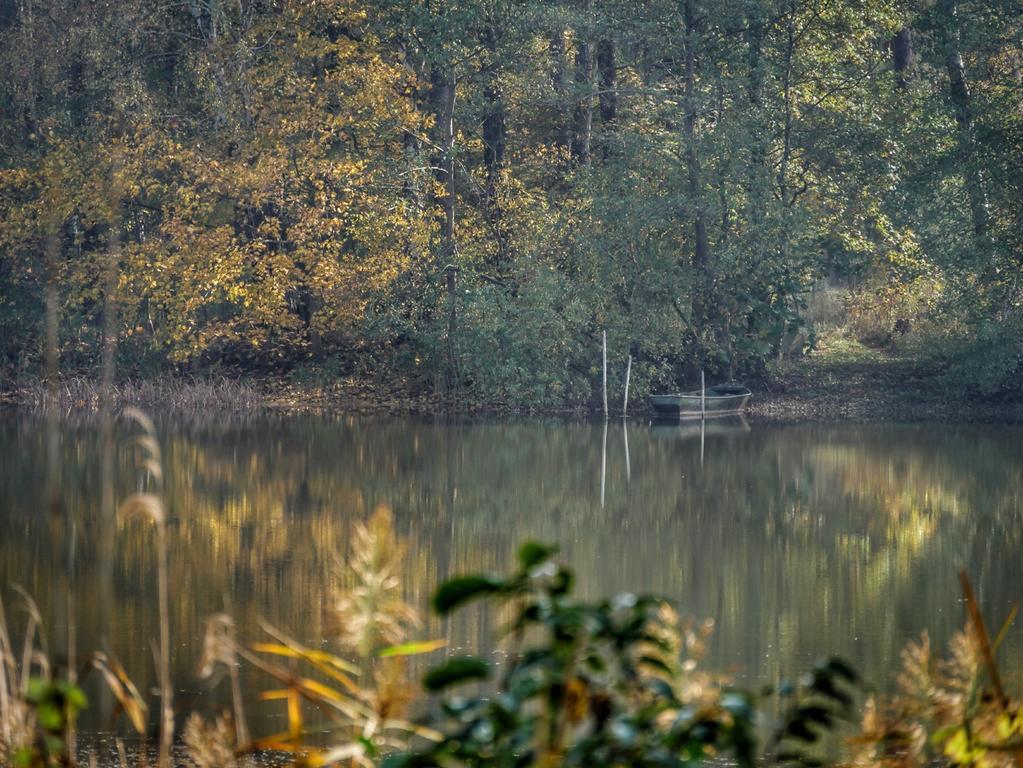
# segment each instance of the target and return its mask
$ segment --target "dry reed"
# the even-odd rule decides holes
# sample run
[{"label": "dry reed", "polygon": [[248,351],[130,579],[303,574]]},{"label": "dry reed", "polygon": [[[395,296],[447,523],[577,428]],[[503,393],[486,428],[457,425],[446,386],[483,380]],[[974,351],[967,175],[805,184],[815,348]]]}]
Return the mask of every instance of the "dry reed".
[{"label": "dry reed", "polygon": [[249,382],[226,378],[182,378],[162,377],[150,379],[111,382],[107,392],[104,381],[81,376],[65,376],[60,381],[54,395],[45,382],[31,382],[17,388],[14,398],[21,405],[32,410],[45,410],[49,402],[55,401],[59,409],[68,412],[101,412],[106,401],[112,411],[132,407],[153,412],[197,413],[205,411],[221,411],[253,410],[265,405],[266,397],[258,388]]}]

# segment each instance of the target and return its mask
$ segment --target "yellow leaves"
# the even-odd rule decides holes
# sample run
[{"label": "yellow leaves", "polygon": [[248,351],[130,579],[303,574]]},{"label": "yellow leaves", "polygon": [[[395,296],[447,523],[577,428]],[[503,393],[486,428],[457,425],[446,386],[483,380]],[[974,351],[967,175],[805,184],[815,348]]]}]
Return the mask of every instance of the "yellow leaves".
[{"label": "yellow leaves", "polygon": [[954,765],[993,768],[1012,768],[1017,765],[1016,747],[1023,734],[1023,708],[1011,700],[1003,700],[984,687],[988,681],[983,677],[980,644],[969,627],[952,638],[949,655],[940,660],[933,659],[930,641],[925,632],[919,642],[909,643],[902,654],[903,668],[898,677],[899,694],[883,702],[871,697],[865,707],[860,736],[854,741],[863,748],[857,754],[855,764],[901,766],[921,765],[933,761],[932,749]]},{"label": "yellow leaves", "polygon": [[117,659],[102,652],[96,652],[92,660],[92,667],[100,672],[108,688],[114,695],[122,709],[129,718],[135,731],[139,734],[145,733],[147,707],[146,703],[134,684]]},{"label": "yellow leaves", "polygon": [[966,766],[978,764],[988,751],[976,745],[965,727],[954,730],[952,737],[944,740],[942,752],[956,764]]},{"label": "yellow leaves", "polygon": [[170,116],[143,97],[117,128],[101,140],[67,139],[49,123],[41,126],[43,152],[15,167],[0,169],[0,250],[26,255],[17,277],[37,284],[40,222],[55,220],[77,233],[78,254],[62,263],[61,282],[69,313],[96,311],[102,265],[92,244],[114,219],[124,234],[120,286],[124,335],[182,362],[230,347],[262,352],[283,347],[298,352],[309,342],[309,333],[344,332],[361,321],[370,297],[388,286],[408,264],[408,243],[426,250],[431,223],[403,199],[403,130],[421,132],[428,120],[405,95],[415,86],[413,74],[380,52],[370,29],[356,39],[324,33],[331,23],[357,27],[366,19],[366,9],[353,3],[285,3],[254,17],[253,27],[223,38],[192,61],[198,82],[187,112]]},{"label": "yellow leaves", "polygon": [[251,649],[256,652],[270,654],[308,661],[318,668],[343,682],[350,683],[349,679],[345,677],[338,677],[339,672],[357,673],[356,667],[331,654],[321,651],[316,651],[297,646],[297,644],[287,645],[279,643],[253,643]]},{"label": "yellow leaves", "polygon": [[289,728],[289,735],[292,740],[298,741],[302,737],[303,722],[299,692],[296,687],[292,686],[285,691],[286,696]]},{"label": "yellow leaves", "polygon": [[444,647],[447,645],[447,641],[443,639],[437,639],[438,640],[412,642],[386,647],[377,651],[375,655],[379,658],[386,658],[422,654],[429,653]]},{"label": "yellow leaves", "polygon": [[565,687],[564,712],[569,723],[574,725],[580,723],[586,718],[589,710],[589,698],[586,684],[578,678],[574,677],[568,680]]},{"label": "yellow leaves", "polygon": [[1020,732],[1021,718],[1018,711],[1015,716],[1008,713],[1002,713],[996,720],[995,728],[997,737],[1002,741],[1006,741]]}]

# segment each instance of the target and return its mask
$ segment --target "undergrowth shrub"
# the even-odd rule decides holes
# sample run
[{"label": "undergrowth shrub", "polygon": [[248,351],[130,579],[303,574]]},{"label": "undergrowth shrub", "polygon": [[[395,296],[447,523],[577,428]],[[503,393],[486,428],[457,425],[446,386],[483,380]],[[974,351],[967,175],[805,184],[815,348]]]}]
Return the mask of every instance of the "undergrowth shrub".
[{"label": "undergrowth shrub", "polygon": [[931,328],[931,313],[940,294],[940,284],[932,278],[923,276],[907,281],[890,281],[883,274],[859,286],[846,296],[846,310],[848,314],[848,325],[859,340],[866,344],[876,346],[893,346],[905,341],[910,334],[918,334]]},{"label": "undergrowth shrub", "polygon": [[941,357],[946,363],[945,383],[951,390],[971,392],[989,397],[1000,396],[1023,396],[1023,313],[1015,313],[1005,317],[1002,322],[989,321],[981,323],[974,334],[963,339],[955,339],[944,346]]}]

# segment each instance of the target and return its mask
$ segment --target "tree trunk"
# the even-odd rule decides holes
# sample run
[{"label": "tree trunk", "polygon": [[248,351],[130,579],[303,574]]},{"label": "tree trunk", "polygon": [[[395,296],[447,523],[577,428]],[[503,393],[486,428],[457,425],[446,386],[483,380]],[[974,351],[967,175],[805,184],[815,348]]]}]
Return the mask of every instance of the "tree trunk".
[{"label": "tree trunk", "polygon": [[405,163],[405,174],[402,184],[402,195],[409,207],[406,235],[403,250],[410,267],[418,267],[423,260],[417,245],[414,231],[416,222],[423,205],[420,175],[422,142],[412,131],[403,131],[403,152]]},{"label": "tree trunk", "polygon": [[449,384],[458,392],[460,388],[460,377],[456,354],[457,302],[456,282],[457,278],[455,224],[455,149],[454,110],[456,87],[453,71],[435,67],[431,72],[431,102],[435,117],[434,144],[438,148],[433,163],[437,180],[441,185],[442,191],[435,195],[435,204],[439,211],[440,225],[440,237],[439,262],[446,275],[447,298],[449,311],[446,345]]},{"label": "tree trunk", "polygon": [[599,41],[597,45],[597,64],[600,80],[599,109],[602,122],[606,125],[613,123],[617,115],[616,66],[615,48],[612,40],[605,38]]},{"label": "tree trunk", "polygon": [[555,95],[556,102],[554,112],[556,118],[555,145],[564,150],[568,151],[571,146],[571,128],[569,123],[565,118],[569,97],[567,91],[566,56],[565,29],[560,29],[551,36],[549,47],[551,62],[551,82]]},{"label": "tree trunk", "polygon": [[612,153],[613,136],[618,107],[616,73],[616,60],[614,43],[611,39],[603,38],[597,43],[596,61],[599,74],[599,110],[602,126],[602,136],[601,141],[603,158],[607,159]]},{"label": "tree trunk", "polygon": [[458,268],[450,263],[445,270],[449,309],[447,336],[446,342],[449,371],[449,380],[456,392],[456,396],[460,393],[461,381],[456,349],[457,327],[457,284]]},{"label": "tree trunk", "polygon": [[593,106],[592,80],[593,68],[593,48],[589,31],[592,0],[580,0],[580,9],[583,19],[576,31],[575,76],[575,106],[573,118],[572,158],[580,165],[588,165],[590,160]]},{"label": "tree trunk", "polygon": [[[486,174],[486,181],[484,193],[484,213],[497,245],[497,252],[491,266],[500,274],[505,260],[506,243],[501,226],[502,213],[498,198],[497,191],[500,174],[504,162],[506,127],[506,116],[503,97],[493,66],[484,71],[484,86],[483,91],[485,110],[482,132],[483,144],[483,157]],[[488,27],[484,35],[484,44],[495,59],[497,51],[497,31],[492,27]]]},{"label": "tree trunk", "polygon": [[455,84],[452,72],[435,67],[431,72],[431,90],[430,95],[431,107],[435,119],[433,144],[436,148],[432,161],[436,180],[440,183],[442,191],[434,195],[434,202],[439,211],[441,241],[440,260],[443,266],[453,258],[455,251],[455,173],[454,152],[455,148],[453,118],[455,98]]},{"label": "tree trunk", "polygon": [[908,25],[900,29],[890,42],[893,68],[896,74],[896,81],[899,88],[903,90],[907,88],[910,70],[913,63],[912,30]]},{"label": "tree trunk", "polygon": [[965,158],[965,177],[975,235],[979,238],[985,237],[988,229],[989,212],[983,172],[977,163],[974,126],[969,85],[960,48],[960,27],[955,0],[945,0],[948,30],[945,49],[945,62],[949,77],[950,95],[960,136],[960,142]]},{"label": "tree trunk", "polygon": [[[731,224],[730,211],[730,205],[728,196],[727,179],[728,164],[724,162],[719,162],[715,181],[718,193],[718,202],[720,213],[720,231],[719,246],[723,247],[728,238]],[[716,121],[718,125],[722,125],[725,115],[725,91],[724,84],[719,76],[716,80]]]},{"label": "tree trunk", "polygon": [[761,230],[766,219],[767,197],[770,184],[766,161],[768,153],[768,132],[763,119],[763,99],[764,61],[762,53],[765,31],[764,15],[759,3],[752,3],[747,17],[748,75],[748,92],[750,119],[754,132],[751,144],[751,160],[748,170],[748,206],[750,223],[751,255],[755,257],[759,254],[759,241]]},{"label": "tree trunk", "polygon": [[777,176],[778,194],[783,206],[787,206],[789,202],[788,185],[788,169],[792,147],[793,104],[792,89],[792,81],[794,57],[796,43],[795,30],[795,6],[793,2],[787,15],[785,55],[782,83],[784,108],[782,152]]},{"label": "tree trunk", "polygon": [[484,163],[486,171],[486,197],[488,205],[493,202],[500,170],[503,164],[505,145],[505,111],[501,95],[495,84],[489,84],[484,90],[484,96],[487,106],[487,110],[483,124]]},{"label": "tree trunk", "polygon": [[696,147],[698,127],[698,120],[695,100],[696,94],[695,18],[693,0],[684,0],[684,15],[686,28],[685,41],[684,104],[684,116],[683,125],[685,137],[688,187],[693,213],[692,221],[694,241],[694,266],[702,273],[707,269],[709,256],[709,247],[702,196],[701,169]]},{"label": "tree trunk", "polygon": [[487,186],[486,195],[488,204],[493,196],[499,172],[503,163],[505,147],[505,107],[497,76],[497,68],[492,62],[497,59],[498,33],[494,26],[488,25],[483,35],[483,41],[492,61],[483,71],[485,112],[483,124],[484,163],[487,175]]}]

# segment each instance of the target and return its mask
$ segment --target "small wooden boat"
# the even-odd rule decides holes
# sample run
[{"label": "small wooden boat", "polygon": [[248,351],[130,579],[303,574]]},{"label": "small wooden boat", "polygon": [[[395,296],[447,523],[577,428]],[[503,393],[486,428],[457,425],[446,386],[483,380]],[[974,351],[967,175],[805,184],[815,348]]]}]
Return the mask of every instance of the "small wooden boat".
[{"label": "small wooden boat", "polygon": [[700,417],[704,412],[707,418],[739,413],[743,410],[752,394],[747,387],[737,384],[720,384],[706,389],[705,398],[701,397],[701,390],[675,394],[651,395],[650,399],[655,412],[659,415],[667,415],[683,418]]}]

